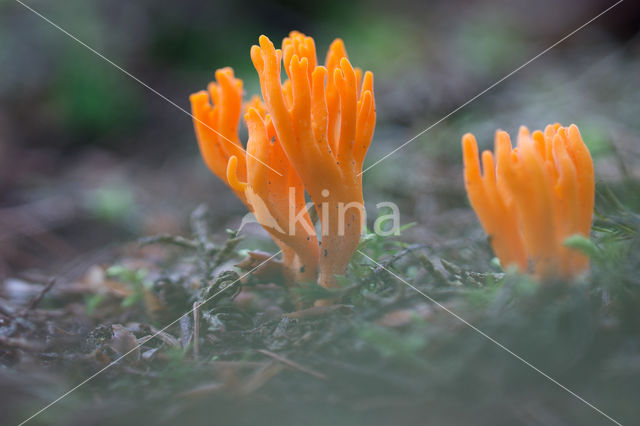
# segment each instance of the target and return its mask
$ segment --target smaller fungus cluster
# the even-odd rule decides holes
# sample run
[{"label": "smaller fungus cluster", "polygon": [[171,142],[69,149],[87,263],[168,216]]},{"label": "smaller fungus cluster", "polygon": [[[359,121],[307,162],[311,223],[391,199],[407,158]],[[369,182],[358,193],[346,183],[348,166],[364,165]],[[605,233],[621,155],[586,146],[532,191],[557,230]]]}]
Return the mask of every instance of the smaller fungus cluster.
[{"label": "smaller fungus cluster", "polygon": [[525,127],[520,128],[516,147],[512,148],[509,134],[503,131],[496,131],[494,154],[487,150],[482,153],[482,173],[480,167],[477,144],[473,134],[465,134],[462,140],[463,149],[465,185],[470,202],[490,240],[493,250],[504,266],[514,265],[522,271],[528,271],[531,267],[537,276],[571,278],[588,269],[588,257],[564,245],[565,240],[572,235],[589,236],[593,212],[595,187],[593,161],[576,125],[563,127],[558,123],[532,133]]}]

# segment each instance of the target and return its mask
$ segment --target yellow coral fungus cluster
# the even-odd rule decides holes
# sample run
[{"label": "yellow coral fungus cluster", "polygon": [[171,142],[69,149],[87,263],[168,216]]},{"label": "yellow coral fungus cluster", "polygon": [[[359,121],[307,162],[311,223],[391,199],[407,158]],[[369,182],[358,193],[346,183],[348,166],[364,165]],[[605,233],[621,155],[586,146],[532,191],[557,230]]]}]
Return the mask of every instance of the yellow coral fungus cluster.
[{"label": "yellow coral fungus cluster", "polygon": [[[245,107],[245,119],[249,133],[246,152],[238,139],[238,126],[242,108],[242,82],[234,77],[231,68],[216,71],[216,82],[209,85],[208,90],[192,94],[191,99],[195,129],[202,155],[209,168],[230,187],[255,215],[257,220],[270,234],[283,251],[283,260],[295,281],[310,281],[316,278],[324,287],[335,287],[335,274],[343,274],[359,240],[363,225],[364,211],[360,173],[375,127],[375,112],[372,72],[364,73],[350,64],[342,41],[338,39],[331,44],[325,66],[318,66],[314,40],[298,32],[293,32],[284,40],[280,51],[266,36],[260,36],[259,45],[251,48],[251,58],[259,75],[264,103],[256,96]],[[319,241],[305,205],[305,191],[316,206],[321,224],[321,241]],[[282,63],[288,78],[283,83],[281,77]]]},{"label": "yellow coral fungus cluster", "polygon": [[517,146],[513,149],[508,132],[496,131],[494,155],[489,150],[482,153],[482,173],[480,169],[477,144],[473,134],[467,134],[462,137],[465,185],[470,202],[489,237],[494,251],[504,266],[514,265],[524,272],[531,266],[536,275],[543,277],[574,277],[588,268],[588,259],[583,255],[563,245],[567,237],[577,234],[588,237],[590,231],[594,205],[594,195],[595,187],[593,161],[576,125],[565,127],[556,124],[547,126],[544,131],[535,131],[532,135],[526,127],[521,127],[518,135]]}]

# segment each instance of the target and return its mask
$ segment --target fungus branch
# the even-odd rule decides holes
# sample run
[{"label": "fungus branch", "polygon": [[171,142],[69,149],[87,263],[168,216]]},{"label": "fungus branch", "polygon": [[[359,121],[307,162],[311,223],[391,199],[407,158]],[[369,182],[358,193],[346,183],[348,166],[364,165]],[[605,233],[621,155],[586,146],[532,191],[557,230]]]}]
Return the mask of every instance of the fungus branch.
[{"label": "fungus branch", "polygon": [[588,269],[588,258],[577,251],[563,245],[567,238],[575,234],[589,237],[594,205],[595,184],[593,163],[589,152],[576,126],[563,127],[557,124],[547,126],[544,132],[535,130],[532,135],[526,127],[520,127],[516,148],[512,148],[509,135],[503,131],[497,131],[495,139],[495,165],[494,154],[488,151],[482,152],[482,174],[480,170],[477,144],[473,135],[467,133],[463,138],[463,147],[465,184],[470,201],[491,241],[492,247],[504,266],[514,265],[526,272],[530,262],[535,274],[542,277],[557,276],[570,278]]},{"label": "fungus branch", "polygon": [[[195,128],[202,155],[208,167],[234,191],[283,250],[283,261],[295,281],[313,281],[317,274],[318,283],[325,287],[336,287],[335,275],[344,273],[360,238],[364,223],[364,209],[360,171],[374,131],[376,117],[373,90],[373,74],[351,66],[342,41],[338,39],[332,43],[324,66],[318,66],[314,40],[294,31],[283,41],[282,49],[277,49],[266,36],[260,36],[259,45],[251,47],[251,58],[258,73],[264,102],[256,96],[245,105],[245,120],[250,135],[245,152],[238,138],[237,129],[242,107],[242,82],[234,77],[230,67],[216,71],[216,81],[209,85],[208,92],[202,91],[191,96]],[[321,242],[317,236],[305,203],[305,190],[316,206],[321,222]],[[287,79],[282,83],[281,72],[283,63]]]}]

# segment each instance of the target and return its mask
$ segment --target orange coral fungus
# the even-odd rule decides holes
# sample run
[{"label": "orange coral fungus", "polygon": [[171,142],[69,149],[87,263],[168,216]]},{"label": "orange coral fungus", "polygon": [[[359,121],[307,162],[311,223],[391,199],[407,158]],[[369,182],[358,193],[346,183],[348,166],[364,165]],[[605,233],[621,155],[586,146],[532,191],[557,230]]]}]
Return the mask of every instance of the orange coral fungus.
[{"label": "orange coral fungus", "polygon": [[[252,46],[251,57],[259,76],[264,102],[257,97],[247,104],[245,118],[250,135],[245,152],[237,136],[241,111],[242,85],[229,68],[216,71],[216,83],[210,83],[208,92],[202,91],[191,96],[195,129],[203,158],[211,170],[232,188],[283,250],[283,259],[297,281],[308,281],[317,277],[319,284],[328,287],[335,287],[335,274],[343,274],[358,243],[364,222],[364,210],[360,170],[374,132],[375,114],[372,73],[351,67],[342,41],[338,39],[331,44],[325,66],[318,66],[313,38],[294,31],[283,42],[282,50],[276,48],[266,36],[260,36],[260,46]],[[305,190],[316,206],[321,223],[322,237],[319,243],[305,205]],[[281,83],[281,62],[289,79]]]},{"label": "orange coral fungus", "polygon": [[544,132],[535,130],[532,135],[526,127],[520,128],[516,147],[512,149],[509,134],[498,130],[495,137],[495,155],[488,151],[482,153],[483,174],[481,174],[476,140],[472,134],[465,134],[462,140],[463,146],[465,183],[469,199],[484,229],[490,237],[493,250],[504,266],[514,265],[526,272],[530,262],[536,275],[543,277],[556,276],[567,278],[575,276],[588,268],[588,259],[580,253],[564,246],[565,238],[577,234],[587,237],[590,232],[594,203],[595,184],[593,163],[589,152],[576,126],[562,127],[556,124],[547,126]]},{"label": "orange coral fungus", "polygon": [[[277,50],[266,36],[260,36],[259,45],[251,48],[251,57],[259,76],[263,96],[277,135],[289,161],[300,177],[307,192],[316,206],[321,220],[322,237],[320,253],[318,284],[327,287],[336,287],[335,275],[344,273],[351,257],[358,244],[364,222],[364,210],[360,172],[375,128],[375,111],[373,91],[373,73],[364,73],[350,64],[342,40],[337,39],[330,46],[325,66],[317,66],[316,52],[313,39],[294,31],[283,42],[282,50]],[[288,79],[281,85],[281,57]]]},{"label": "orange coral fungus", "polygon": [[[304,190],[300,181],[284,155],[272,125],[265,127],[259,112],[265,113],[264,107],[259,99],[254,98],[247,105],[249,111],[245,116],[250,135],[246,152],[239,141],[238,128],[242,107],[242,82],[234,77],[230,67],[216,71],[216,81],[209,84],[208,90],[196,93],[190,96],[196,134],[203,159],[212,172],[225,182],[255,215],[256,219],[270,234],[283,252],[283,263],[287,269],[285,272],[290,281],[313,281],[317,272],[318,245],[315,233],[304,204]],[[290,208],[302,217],[290,233],[288,217]]]}]

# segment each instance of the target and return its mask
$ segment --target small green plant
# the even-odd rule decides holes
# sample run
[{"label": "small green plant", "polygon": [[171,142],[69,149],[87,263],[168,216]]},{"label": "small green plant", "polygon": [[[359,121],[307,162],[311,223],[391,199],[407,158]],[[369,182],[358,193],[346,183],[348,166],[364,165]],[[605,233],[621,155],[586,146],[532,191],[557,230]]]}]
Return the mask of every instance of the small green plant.
[{"label": "small green plant", "polygon": [[150,290],[153,286],[153,282],[147,279],[148,271],[142,268],[140,269],[132,269],[119,265],[113,265],[106,272],[108,278],[114,279],[128,285],[132,291],[131,294],[128,295],[122,300],[121,305],[124,309],[130,307],[138,303],[143,300],[145,292]]},{"label": "small green plant", "polygon": [[135,216],[136,210],[135,198],[133,193],[130,188],[122,184],[108,184],[90,191],[85,198],[85,208],[97,219],[105,222],[118,223],[123,223]]},{"label": "small green plant", "polygon": [[[384,255],[390,254],[389,249],[390,247],[394,247],[397,249],[401,249],[406,248],[407,244],[396,239],[398,235],[381,235],[370,231],[367,226],[364,236],[361,239],[357,249],[357,251],[366,251],[373,259],[378,260]],[[406,224],[399,227],[399,234],[402,235],[402,233],[416,225],[415,221],[410,223]]]}]

